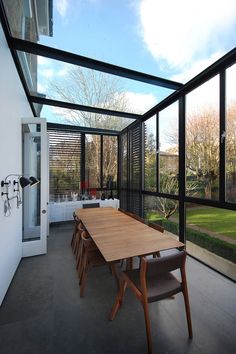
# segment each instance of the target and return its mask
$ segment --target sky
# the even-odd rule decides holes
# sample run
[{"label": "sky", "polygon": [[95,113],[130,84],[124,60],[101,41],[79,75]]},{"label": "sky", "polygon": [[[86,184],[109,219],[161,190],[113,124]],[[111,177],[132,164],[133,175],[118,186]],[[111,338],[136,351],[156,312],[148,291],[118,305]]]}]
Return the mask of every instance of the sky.
[{"label": "sky", "polygon": [[[54,0],[53,21],[53,38],[41,36],[40,42],[47,45],[110,63],[183,83],[188,81],[226,53],[235,47],[236,41],[236,0],[113,0]],[[154,86],[140,84],[136,86],[132,80],[127,80],[125,88],[127,97],[140,111],[145,112],[172,92],[164,89],[157,90]],[[66,75],[66,67],[57,68],[50,60],[39,60],[39,87],[42,91],[47,89],[47,79],[52,80],[60,75]]]}]

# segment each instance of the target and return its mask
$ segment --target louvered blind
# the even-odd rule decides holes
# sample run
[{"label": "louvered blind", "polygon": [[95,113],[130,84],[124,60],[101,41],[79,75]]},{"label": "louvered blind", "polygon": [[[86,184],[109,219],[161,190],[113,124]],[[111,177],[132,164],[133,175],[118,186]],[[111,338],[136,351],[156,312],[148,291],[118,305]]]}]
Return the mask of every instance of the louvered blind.
[{"label": "louvered blind", "polygon": [[71,197],[71,193],[79,193],[80,185],[80,172],[81,150],[81,133],[74,131],[67,131],[48,129],[49,137],[49,160],[50,182],[50,196],[51,200],[53,199]]}]

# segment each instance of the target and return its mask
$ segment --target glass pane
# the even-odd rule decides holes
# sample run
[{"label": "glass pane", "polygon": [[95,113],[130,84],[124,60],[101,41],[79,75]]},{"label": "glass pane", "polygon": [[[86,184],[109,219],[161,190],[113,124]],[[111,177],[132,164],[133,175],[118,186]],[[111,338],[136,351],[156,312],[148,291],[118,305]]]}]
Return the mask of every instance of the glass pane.
[{"label": "glass pane", "polygon": [[37,19],[36,12],[37,11],[35,6],[36,2],[31,0],[27,1],[23,0],[3,0],[4,6],[9,24],[12,36],[34,42],[36,42],[39,40],[38,31],[39,28],[36,23]]},{"label": "glass pane", "polygon": [[[24,177],[28,178],[31,176],[36,177],[39,181],[41,177],[41,147],[40,124],[22,124],[23,142],[24,151],[23,156],[23,171]],[[23,188],[23,218],[24,222],[23,233],[23,241],[28,241],[41,238],[40,237],[40,183],[33,185],[28,185]]]},{"label": "glass pane", "polygon": [[178,194],[178,165],[179,161],[178,150],[179,146],[178,145],[178,102],[176,102],[171,105],[159,113],[159,191],[165,193],[174,194]]},{"label": "glass pane", "polygon": [[37,114],[37,116],[42,117],[47,119],[47,122],[54,123],[87,127],[104,129],[115,130],[119,131],[123,129],[129,125],[134,121],[133,119],[118,117],[111,116],[79,111],[75,110],[57,107],[53,107],[45,105],[34,104]]},{"label": "glass pane", "polygon": [[226,144],[226,201],[233,203],[236,203],[236,93],[235,95],[236,87],[236,65],[234,65],[226,70],[226,141],[225,139]]},{"label": "glass pane", "polygon": [[144,162],[144,190],[151,191],[156,191],[156,136],[156,116],[153,116],[144,122],[145,145]]},{"label": "glass pane", "polygon": [[44,57],[30,54],[30,62],[26,60],[28,57],[27,53],[21,51],[17,51],[22,67],[23,72],[31,94],[62,101],[94,107],[138,114],[142,114],[150,109],[160,101],[160,95],[158,86],[145,83],[105,73],[79,66]]},{"label": "glass pane", "polygon": [[77,200],[80,194],[80,179],[81,145],[81,135],[79,132],[59,131],[49,131],[49,167],[50,179],[49,178],[50,187],[49,185],[50,201],[54,201],[61,202],[59,201]]},{"label": "glass pane", "polygon": [[151,196],[143,195],[144,215],[145,220],[156,223],[164,227],[164,229],[172,234],[177,235],[179,234],[179,216],[178,212],[179,202],[176,200]]},{"label": "glass pane", "polygon": [[217,75],[216,77],[207,82],[187,95],[186,102],[186,195],[207,199],[218,200],[219,196],[219,78]]},{"label": "glass pane", "polygon": [[233,277],[236,281],[235,272],[235,265],[232,263],[236,263],[236,212],[231,210],[220,209],[197,204],[188,203],[186,206],[186,229],[187,251],[195,257],[203,261],[207,264],[230,277]]},{"label": "glass pane", "polygon": [[89,188],[101,188],[101,138],[99,135],[87,134],[85,136],[85,177],[84,186],[85,190]]},{"label": "glass pane", "polygon": [[117,158],[118,150],[117,137],[113,136],[103,136],[103,187],[105,188],[112,189],[116,189],[117,187]]}]

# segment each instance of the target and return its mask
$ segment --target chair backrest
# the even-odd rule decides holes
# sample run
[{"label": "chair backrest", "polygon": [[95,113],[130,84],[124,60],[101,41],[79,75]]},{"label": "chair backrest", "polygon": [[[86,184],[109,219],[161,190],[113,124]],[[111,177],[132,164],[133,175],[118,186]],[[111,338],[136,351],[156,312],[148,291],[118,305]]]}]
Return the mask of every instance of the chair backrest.
[{"label": "chair backrest", "polygon": [[155,258],[151,259],[147,259],[143,257],[142,256],[141,265],[141,273],[146,272],[149,276],[158,275],[159,275],[173,271],[177,269],[181,269],[184,267],[186,259],[186,252],[187,251],[183,250],[179,252],[174,254]]},{"label": "chair backrest", "polygon": [[148,226],[161,232],[164,233],[164,228],[161,226],[153,222],[148,222]]},{"label": "chair backrest", "polygon": [[78,222],[80,221],[79,217],[76,215],[75,210],[73,213],[73,219]]},{"label": "chair backrest", "polygon": [[92,251],[97,250],[97,248],[94,242],[88,233],[84,230],[81,234],[81,238],[83,243],[84,249],[87,251]]},{"label": "chair backrest", "polygon": [[143,223],[145,223],[145,220],[139,216],[135,214],[131,213],[130,212],[130,216],[135,219]]},{"label": "chair backrest", "polygon": [[124,209],[118,208],[118,210],[131,217],[143,223],[145,222],[144,219],[137,215],[131,212],[123,210]]},{"label": "chair backrest", "polygon": [[100,207],[100,203],[84,203],[83,206],[83,208],[96,208]]}]

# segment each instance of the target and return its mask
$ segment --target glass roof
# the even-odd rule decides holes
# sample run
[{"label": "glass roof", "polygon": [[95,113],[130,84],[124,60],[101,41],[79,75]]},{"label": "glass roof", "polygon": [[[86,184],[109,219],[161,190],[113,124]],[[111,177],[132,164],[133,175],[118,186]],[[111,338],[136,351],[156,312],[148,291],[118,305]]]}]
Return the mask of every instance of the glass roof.
[{"label": "glass roof", "polygon": [[[174,91],[172,90],[112,75],[55,60],[18,51],[18,54],[24,74],[30,93],[37,96],[83,105],[118,111],[140,114],[143,114]],[[29,70],[28,61],[34,63],[35,69]]]},{"label": "glass roof", "polygon": [[124,118],[105,115],[86,112],[58,107],[54,107],[50,106],[44,104],[43,106],[38,104],[34,103],[35,111],[43,118],[47,118],[47,121],[51,123],[63,124],[84,127],[106,129],[120,131],[122,130],[135,121],[134,119]]},{"label": "glass roof", "polygon": [[[234,14],[236,10],[236,2],[229,2],[227,7],[221,2],[214,4],[215,11],[204,3],[204,16],[197,16],[198,12],[202,15],[202,1],[197,2],[194,13],[185,0],[179,0],[178,5],[173,2],[171,12],[169,8],[169,2],[158,2],[147,0],[127,0],[115,1],[89,0],[78,1],[72,0],[1,0],[4,6],[11,36],[17,38],[46,46],[100,61],[105,65],[111,64],[133,71],[171,80],[184,83],[191,79],[235,46],[234,32],[236,24],[236,20]],[[11,42],[13,46],[17,41],[18,56],[30,95],[45,99],[58,100],[73,104],[135,114],[143,114],[171,94],[173,90],[145,83],[147,80],[136,81],[134,77],[110,71],[108,75],[92,69],[94,64],[90,65],[90,69],[70,64],[67,62],[75,62],[58,57],[61,61],[48,58],[56,55],[41,52],[47,47],[32,52],[46,56],[33,55],[28,45],[29,52],[25,53],[21,42],[16,40]],[[125,125],[130,119],[124,119]],[[182,85],[178,85],[173,88],[177,89]]]}]

